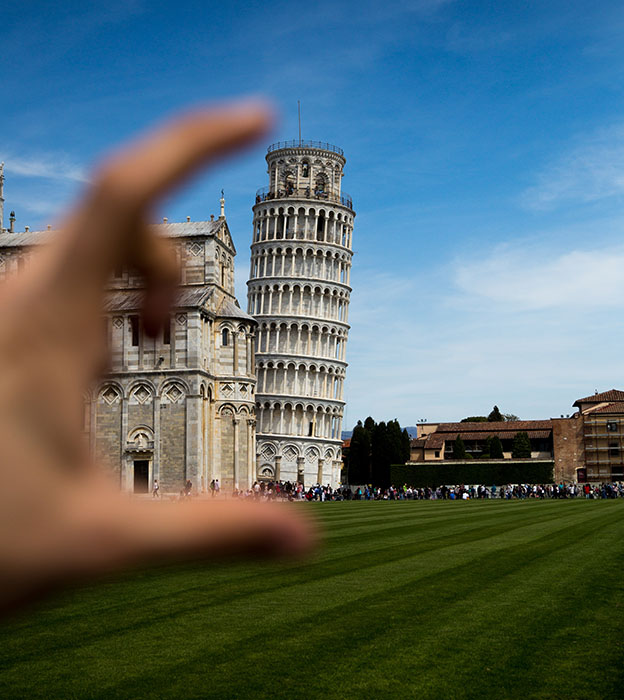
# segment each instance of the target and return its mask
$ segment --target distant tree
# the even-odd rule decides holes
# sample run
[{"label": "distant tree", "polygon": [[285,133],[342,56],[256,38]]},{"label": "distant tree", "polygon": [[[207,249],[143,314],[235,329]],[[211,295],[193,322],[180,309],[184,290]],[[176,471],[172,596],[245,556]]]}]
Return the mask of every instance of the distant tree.
[{"label": "distant tree", "polygon": [[363,423],[359,420],[352,433],[348,457],[348,482],[353,485],[368,483],[384,488],[390,486],[390,465],[403,465],[410,457],[410,451],[411,439],[406,429],[402,429],[399,423],[396,419],[390,421],[377,423],[369,415]]},{"label": "distant tree", "polygon": [[516,415],[511,413],[504,413],[503,416],[505,421],[518,421],[520,420],[519,416]]},{"label": "distant tree", "polygon": [[500,422],[506,420],[500,412],[498,406],[495,405],[490,413],[487,417],[487,422]]},{"label": "distant tree", "polygon": [[495,459],[504,459],[503,448],[501,441],[498,436],[493,436],[490,441],[490,458]]},{"label": "distant tree", "polygon": [[395,419],[388,422],[387,427],[389,446],[390,451],[389,458],[391,464],[404,464],[409,458],[409,437],[408,440],[407,458],[405,449],[404,436],[398,420]]},{"label": "distant tree", "polygon": [[354,428],[348,453],[348,484],[359,484],[370,483],[371,471],[371,447],[370,436],[368,432],[363,426],[360,420]]},{"label": "distant tree", "polygon": [[516,434],[513,440],[512,449],[512,457],[518,459],[531,457],[531,447],[529,438],[527,432],[521,431]]},{"label": "distant tree", "polygon": [[403,429],[401,436],[402,448],[402,463],[409,461],[411,457],[411,439],[407,429]]},{"label": "distant tree", "polygon": [[460,436],[459,433],[453,444],[453,451],[452,455],[455,460],[465,459],[466,455],[466,451],[464,442],[461,438],[461,434]]},{"label": "distant tree", "polygon": [[461,420],[460,422],[487,422],[488,420],[489,419],[485,416],[470,416]]},{"label": "distant tree", "polygon": [[480,457],[482,459],[489,459],[490,457],[490,447],[492,438],[489,435],[486,439],[481,452]]},{"label": "distant tree", "polygon": [[373,485],[383,488],[390,486],[390,468],[392,452],[392,442],[389,436],[387,424],[383,421],[375,425],[372,435],[371,446],[372,474],[372,481]]},{"label": "distant tree", "polygon": [[364,427],[368,432],[371,437],[374,429],[376,424],[372,417],[371,418],[370,416],[365,419],[364,423]]}]

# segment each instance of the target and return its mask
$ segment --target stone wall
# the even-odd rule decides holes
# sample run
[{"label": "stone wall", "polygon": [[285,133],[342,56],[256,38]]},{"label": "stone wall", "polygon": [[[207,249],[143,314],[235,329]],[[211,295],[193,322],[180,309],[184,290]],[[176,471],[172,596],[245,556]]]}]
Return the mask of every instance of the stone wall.
[{"label": "stone wall", "polygon": [[182,402],[177,403],[163,403],[160,408],[160,473],[161,487],[164,492],[178,493],[185,483],[186,479],[186,405]]},{"label": "stone wall", "polygon": [[576,469],[584,466],[583,429],[583,416],[574,418],[553,419],[553,427],[554,477],[556,481],[576,481]]}]

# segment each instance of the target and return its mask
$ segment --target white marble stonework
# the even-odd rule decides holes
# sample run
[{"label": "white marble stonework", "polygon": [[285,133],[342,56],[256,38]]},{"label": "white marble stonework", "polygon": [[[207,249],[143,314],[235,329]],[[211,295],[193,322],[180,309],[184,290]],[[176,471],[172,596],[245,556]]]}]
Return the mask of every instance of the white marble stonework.
[{"label": "white marble stonework", "polygon": [[319,482],[336,486],[340,481],[344,381],[346,369],[346,351],[354,211],[350,197],[340,191],[345,160],[341,149],[326,143],[298,141],[274,144],[267,153],[269,186],[258,191],[254,208],[252,253],[248,295],[248,312],[257,320],[256,353],[257,470],[259,478],[301,481],[307,486]]}]

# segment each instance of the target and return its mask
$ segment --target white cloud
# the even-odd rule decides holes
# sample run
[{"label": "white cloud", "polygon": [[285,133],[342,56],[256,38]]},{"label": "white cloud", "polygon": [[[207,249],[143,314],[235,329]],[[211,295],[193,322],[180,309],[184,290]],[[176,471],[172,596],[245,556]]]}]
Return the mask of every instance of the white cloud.
[{"label": "white cloud", "polygon": [[44,154],[28,157],[16,157],[8,153],[3,155],[1,159],[5,162],[5,172],[21,176],[41,178],[53,180],[66,180],[84,183],[88,181],[85,170],[82,166],[73,162],[65,154]]},{"label": "white cloud", "polygon": [[501,247],[492,252],[480,250],[471,261],[441,261],[440,267],[415,270],[413,275],[377,274],[361,270],[354,276],[346,390],[347,408],[344,424],[346,430],[371,413],[378,421],[398,417],[402,424],[413,424],[419,419],[452,420],[489,411],[495,404],[524,418],[545,418],[570,412],[573,400],[594,390],[622,386],[621,351],[624,329],[617,321],[624,302],[624,282],[620,271],[624,263],[624,246],[595,250],[553,251],[545,244],[518,245]]},{"label": "white cloud", "polygon": [[471,305],[478,301],[496,305],[503,305],[509,310],[517,311],[553,308],[586,309],[596,307],[624,307],[624,247],[620,246],[597,250],[573,250],[554,254],[545,247],[513,248],[504,245],[483,259],[454,263],[454,281],[462,297],[459,302],[462,306]]},{"label": "white cloud", "polygon": [[567,153],[549,165],[538,175],[536,184],[525,191],[522,199],[527,206],[536,209],[549,209],[563,203],[578,202],[590,202],[616,196],[620,197],[624,195],[624,125],[617,125],[584,138]]}]

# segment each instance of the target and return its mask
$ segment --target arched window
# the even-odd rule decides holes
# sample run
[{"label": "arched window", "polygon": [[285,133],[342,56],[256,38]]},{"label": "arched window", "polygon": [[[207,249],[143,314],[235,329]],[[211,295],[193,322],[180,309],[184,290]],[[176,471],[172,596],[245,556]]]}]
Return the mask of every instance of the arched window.
[{"label": "arched window", "polygon": [[227,346],[229,343],[229,330],[225,327],[222,331],[222,346]]},{"label": "arched window", "polygon": [[321,173],[316,177],[315,190],[315,194],[318,196],[322,196],[326,193],[327,187],[327,183],[325,175]]},{"label": "arched window", "polygon": [[309,164],[307,161],[303,161],[302,164],[301,169],[302,167],[301,173],[302,177],[306,178],[309,177]]}]

